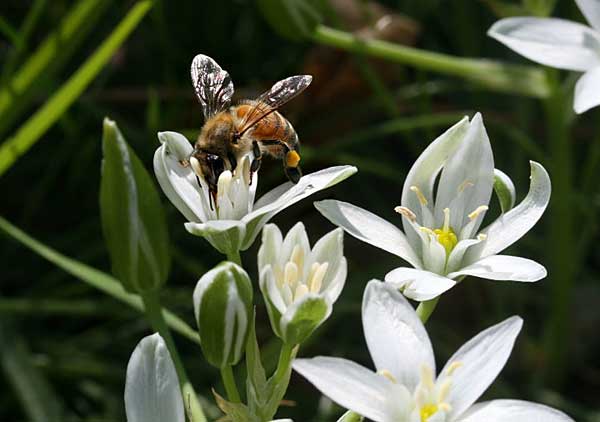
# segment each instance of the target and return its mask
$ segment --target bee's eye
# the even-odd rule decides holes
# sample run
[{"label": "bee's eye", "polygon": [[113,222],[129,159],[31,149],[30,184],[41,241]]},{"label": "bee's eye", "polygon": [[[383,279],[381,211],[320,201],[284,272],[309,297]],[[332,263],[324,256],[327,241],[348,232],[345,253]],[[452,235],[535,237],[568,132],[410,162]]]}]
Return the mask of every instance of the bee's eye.
[{"label": "bee's eye", "polygon": [[207,160],[211,168],[213,174],[215,175],[216,179],[218,179],[219,175],[225,170],[225,166],[224,161],[220,156],[213,154],[208,154],[207,156]]}]

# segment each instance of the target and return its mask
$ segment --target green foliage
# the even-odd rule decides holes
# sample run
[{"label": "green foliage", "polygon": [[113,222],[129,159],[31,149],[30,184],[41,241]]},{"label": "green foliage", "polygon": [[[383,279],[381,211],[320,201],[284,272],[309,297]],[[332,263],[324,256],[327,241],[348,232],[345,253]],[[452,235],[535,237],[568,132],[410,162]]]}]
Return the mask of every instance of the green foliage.
[{"label": "green foliage", "polygon": [[156,189],[150,176],[134,152],[130,149],[115,123],[106,117],[103,128],[103,148],[102,175],[100,190],[100,206],[103,230],[111,258],[113,272],[122,283],[126,290],[131,292],[142,293],[159,289],[168,277],[170,263],[169,242],[168,233],[161,203]]},{"label": "green foliage", "polygon": [[264,18],[280,36],[294,41],[298,41],[310,39],[316,27],[323,20],[315,1],[303,0],[257,0],[258,6]]}]

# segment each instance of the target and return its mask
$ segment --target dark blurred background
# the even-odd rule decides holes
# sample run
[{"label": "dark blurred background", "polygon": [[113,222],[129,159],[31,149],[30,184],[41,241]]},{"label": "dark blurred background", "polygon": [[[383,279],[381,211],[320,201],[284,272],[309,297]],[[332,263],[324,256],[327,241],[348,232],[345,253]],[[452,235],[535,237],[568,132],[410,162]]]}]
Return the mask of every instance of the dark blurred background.
[{"label": "dark blurred background", "polygon": [[[482,111],[495,154],[496,166],[514,178],[519,202],[528,191],[529,159],[544,163],[555,183],[565,181],[553,193],[551,209],[534,229],[507,252],[543,262],[550,276],[536,285],[469,279],[444,296],[427,326],[440,364],[475,333],[516,313],[526,321],[509,363],[485,397],[530,399],[556,406],[581,421],[600,421],[598,402],[600,390],[600,291],[597,241],[599,197],[597,165],[600,158],[599,111],[593,110],[573,121],[560,148],[552,142],[554,123],[548,100],[495,92],[462,79],[327,47],[309,39],[292,40],[274,30],[264,15],[268,2],[226,1],[157,1],[67,110],[0,176],[0,215],[38,240],[65,255],[109,273],[110,266],[101,231],[98,202],[101,150],[101,122],[105,115],[115,120],[150,172],[159,130],[177,130],[194,140],[202,124],[202,114],[189,82],[189,64],[196,53],[208,54],[233,76],[237,99],[255,96],[275,81],[299,72],[316,76],[310,89],[283,109],[301,137],[305,173],[336,164],[355,164],[360,172],[343,183],[284,211],[273,220],[285,231],[301,219],[313,241],[334,227],[311,206],[314,199],[335,198],[354,203],[400,225],[400,217],[392,211],[398,205],[405,175],[416,157],[435,137],[465,114]],[[54,266],[0,230],[0,421],[124,421],[123,393],[125,371],[130,352],[149,329],[142,315]],[[514,63],[529,64],[484,34],[499,15],[522,10],[519,2],[460,0],[324,0],[319,3],[327,26],[355,32],[360,39],[378,38],[456,56],[493,58]],[[0,7],[0,78],[4,90],[30,56],[76,7],[88,2],[94,9],[32,81],[26,96],[17,96],[15,105],[0,115],[0,139],[5,143],[51,97],[111,33],[135,3],[131,1],[4,1]],[[371,365],[360,327],[360,302],[365,283],[404,263],[397,258],[347,236],[345,245],[350,277],[332,316],[301,349],[300,356],[337,355]],[[186,234],[181,216],[165,197],[174,263],[163,297],[165,304],[193,326],[191,292],[199,276],[222,259],[204,240]],[[295,376],[278,416],[303,421],[333,421],[341,412],[300,377]],[[178,335],[176,339],[193,382],[211,403],[210,386],[222,391],[217,371],[204,362],[199,346]],[[258,334],[268,362],[276,360],[278,343],[272,339],[266,311],[258,294]],[[261,170],[260,193],[285,181],[279,162],[267,161]],[[552,15],[583,21],[571,0],[558,0]],[[241,257],[255,281],[257,243]],[[552,75],[568,81],[570,75]]]}]

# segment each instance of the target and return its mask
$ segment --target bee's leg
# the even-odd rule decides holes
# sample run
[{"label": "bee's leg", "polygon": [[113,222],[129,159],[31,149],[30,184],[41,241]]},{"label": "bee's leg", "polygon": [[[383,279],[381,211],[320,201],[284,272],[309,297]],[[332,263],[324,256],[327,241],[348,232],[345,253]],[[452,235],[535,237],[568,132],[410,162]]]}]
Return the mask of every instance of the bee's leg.
[{"label": "bee's leg", "polygon": [[282,156],[284,168],[284,172],[289,180],[294,183],[298,183],[302,175],[301,170],[299,166],[300,156],[297,150],[291,150],[287,144],[279,140],[262,140],[260,144],[267,146],[277,146],[281,148],[280,152],[276,155]]},{"label": "bee's leg", "polygon": [[253,154],[254,158],[251,164],[250,168],[251,172],[255,172],[259,170],[261,165],[262,155],[259,145],[257,141],[253,141],[252,144],[253,150]]},{"label": "bee's leg", "polygon": [[231,171],[234,171],[237,167],[237,160],[234,154],[230,152],[228,154],[228,159],[230,163],[231,167]]}]

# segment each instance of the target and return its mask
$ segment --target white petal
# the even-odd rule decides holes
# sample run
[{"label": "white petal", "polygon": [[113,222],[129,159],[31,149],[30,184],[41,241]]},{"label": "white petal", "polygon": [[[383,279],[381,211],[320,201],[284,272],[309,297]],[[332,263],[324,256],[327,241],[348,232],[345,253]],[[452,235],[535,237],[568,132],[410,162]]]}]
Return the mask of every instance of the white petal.
[{"label": "white petal", "polygon": [[426,234],[422,237],[423,263],[423,269],[430,271],[437,274],[443,274],[445,269],[446,259],[447,254],[445,249],[434,235],[430,234]]},{"label": "white petal", "polygon": [[323,280],[323,290],[326,289],[333,278],[339,271],[340,265],[343,259],[343,231],[341,228],[337,228],[323,236],[314,246],[311,253],[310,262],[328,263],[327,271]]},{"label": "white petal", "polygon": [[323,201],[315,202],[315,208],[334,224],[342,228],[351,235],[358,239],[391,253],[402,258],[415,267],[421,267],[421,262],[411,247],[402,231],[392,224],[370,212],[348,203],[334,200],[327,200]]},{"label": "white petal", "polygon": [[184,407],[179,383],[172,360],[162,337],[157,333],[141,340],[132,354],[128,364],[125,389],[125,403],[127,422],[163,422],[167,421],[180,422],[185,422]]},{"label": "white petal", "polygon": [[484,258],[466,267],[462,268],[455,272],[448,274],[449,278],[456,278],[462,275],[469,275],[481,278],[495,280],[504,280],[528,282],[534,282],[542,279],[547,276],[547,271],[543,266],[532,260],[515,256],[501,255],[493,255]]},{"label": "white petal", "polygon": [[450,226],[458,233],[469,220],[467,215],[481,205],[488,206],[493,188],[494,166],[491,146],[480,112],[473,117],[468,130],[459,146],[448,158],[444,165],[438,186],[434,214],[437,228],[442,227],[444,220],[443,209],[450,208]]},{"label": "white petal", "polygon": [[460,415],[474,403],[484,392],[494,380],[504,366],[511,352],[516,338],[522,327],[522,319],[514,316],[481,332],[462,346],[448,361],[436,382],[440,385],[445,382],[451,371],[451,387],[447,401],[452,407],[449,420],[455,420],[456,416]]},{"label": "white petal", "polygon": [[551,191],[551,183],[547,171],[539,163],[531,161],[531,180],[528,194],[518,206],[503,214],[486,228],[481,231],[487,235],[486,240],[480,244],[469,249],[465,258],[466,262],[475,262],[481,256],[485,257],[500,252],[515,242],[531,229],[541,217],[549,202]]},{"label": "white petal", "polygon": [[203,237],[210,242],[212,246],[220,252],[224,254],[234,251],[240,250],[246,231],[246,227],[243,222],[234,220],[214,220],[204,223],[185,223],[185,227],[188,232],[194,235]]},{"label": "white petal", "polygon": [[596,0],[575,0],[578,6],[584,15],[591,26],[598,31],[600,31],[600,1]]},{"label": "white petal", "polygon": [[[269,197],[265,200],[259,199],[254,207],[254,211],[247,215],[242,219],[247,225],[246,235],[241,250],[245,250],[249,248],[264,225],[277,213],[310,195],[334,185],[344,180],[357,172],[357,168],[352,166],[336,166],[303,176],[297,184],[293,184],[288,182],[265,195]],[[275,190],[275,194],[271,193]]]},{"label": "white petal", "polygon": [[432,347],[428,336],[422,323],[409,303],[392,285],[375,280],[371,280],[365,290],[362,307],[363,328],[367,344],[372,358],[378,371],[388,370],[395,378],[398,383],[407,387],[409,391],[413,391],[420,379],[420,369],[424,363],[435,371],[435,364]]},{"label": "white petal", "polygon": [[521,55],[533,61],[549,66],[567,70],[584,71],[600,65],[600,36],[590,28],[584,25],[566,20],[551,18],[514,17],[500,20],[489,29],[488,35],[494,38]]},{"label": "white petal", "polygon": [[388,272],[385,277],[385,282],[391,285],[402,292],[404,296],[417,301],[424,301],[432,299],[447,291],[456,285],[455,281],[448,278],[428,271],[416,269],[401,267]]},{"label": "white petal", "polygon": [[327,285],[322,288],[322,292],[325,296],[329,302],[333,304],[338,298],[342,291],[346,281],[347,275],[347,261],[345,257],[342,257],[338,266],[337,273],[333,274],[328,282],[327,280]]},{"label": "white petal", "polygon": [[188,221],[197,222],[202,222],[216,217],[215,212],[211,210],[207,202],[206,195],[207,190],[198,185],[198,181],[190,166],[184,167],[179,160],[187,160],[193,149],[191,145],[182,135],[175,132],[160,132],[159,138],[163,144],[156,150],[153,161],[155,174],[164,193],[177,209],[185,216]]},{"label": "white petal", "polygon": [[458,422],[574,422],[574,420],[565,414],[555,409],[541,404],[518,400],[494,400],[486,402],[478,403],[473,406],[463,415],[458,420]]},{"label": "white petal", "polygon": [[461,266],[464,256],[469,248],[481,242],[481,240],[477,239],[467,239],[463,240],[460,240],[450,253],[446,267],[446,272],[450,273],[459,269],[462,265]]},{"label": "white petal", "polygon": [[[310,246],[305,227],[302,222],[298,222],[289,230],[284,239],[280,250],[279,251],[279,264],[282,268],[289,261],[295,246],[298,245],[307,256],[310,252]],[[303,271],[303,269],[299,267],[299,271]]]},{"label": "white petal", "polygon": [[257,257],[259,273],[267,264],[272,266],[278,264],[278,259],[281,249],[283,241],[282,233],[275,224],[267,224],[262,231],[262,241]]},{"label": "white petal", "polygon": [[287,304],[277,284],[271,265],[267,265],[260,270],[259,281],[261,291],[277,309],[281,315],[287,311]]},{"label": "white petal", "polygon": [[[414,186],[419,189],[428,202],[429,206],[433,206],[433,197],[434,183],[438,174],[447,158],[456,150],[462,141],[470,126],[468,116],[464,118],[446,131],[432,142],[422,153],[411,168],[408,174],[403,187],[401,202],[402,205],[408,208],[417,215],[417,220],[423,225],[423,216],[421,212],[421,205],[417,196],[410,188]],[[418,244],[418,235],[412,231],[407,219],[403,217],[404,229],[412,245]]]},{"label": "white petal", "polygon": [[397,410],[399,397],[395,397],[395,392],[394,384],[386,378],[375,373],[351,361],[338,358],[320,357],[309,359],[296,359],[293,364],[293,369],[302,375],[326,396],[343,407],[351,410],[377,422],[391,422],[399,420]]},{"label": "white petal", "polygon": [[576,83],[574,101],[574,109],[576,113],[580,114],[596,106],[600,105],[600,65],[588,71],[582,75]]}]

